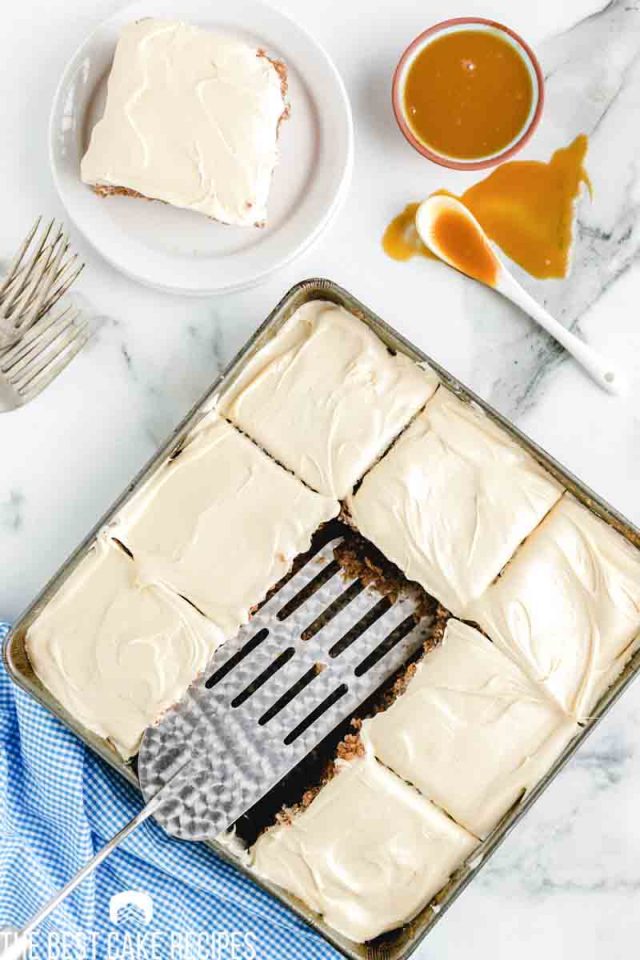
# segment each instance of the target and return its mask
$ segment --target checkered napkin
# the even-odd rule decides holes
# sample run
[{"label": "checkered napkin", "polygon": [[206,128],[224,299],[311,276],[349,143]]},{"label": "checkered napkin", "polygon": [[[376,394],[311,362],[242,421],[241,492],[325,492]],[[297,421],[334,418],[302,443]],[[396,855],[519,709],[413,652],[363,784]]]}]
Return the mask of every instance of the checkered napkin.
[{"label": "checkered napkin", "polygon": [[[338,953],[305,926],[283,906],[202,845],[172,839],[155,823],[147,820],[40,926],[33,939],[32,960],[150,960],[336,960]],[[12,683],[0,665],[0,927],[21,926],[141,808],[140,797],[56,719]],[[144,896],[126,907],[128,890]],[[0,624],[0,641],[5,637],[9,627]]]}]

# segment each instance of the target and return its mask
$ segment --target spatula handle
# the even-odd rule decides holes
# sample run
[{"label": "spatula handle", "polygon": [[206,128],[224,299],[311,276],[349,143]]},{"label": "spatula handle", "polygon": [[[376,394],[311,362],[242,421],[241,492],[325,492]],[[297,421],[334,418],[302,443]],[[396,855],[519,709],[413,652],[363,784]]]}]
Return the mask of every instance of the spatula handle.
[{"label": "spatula handle", "polygon": [[91,860],[50,900],[37,913],[22,930],[17,932],[15,936],[0,955],[0,960],[18,960],[25,954],[29,947],[32,932],[99,864],[143,822],[153,813],[159,804],[158,793],[154,798],[121,830],[99,850]]}]

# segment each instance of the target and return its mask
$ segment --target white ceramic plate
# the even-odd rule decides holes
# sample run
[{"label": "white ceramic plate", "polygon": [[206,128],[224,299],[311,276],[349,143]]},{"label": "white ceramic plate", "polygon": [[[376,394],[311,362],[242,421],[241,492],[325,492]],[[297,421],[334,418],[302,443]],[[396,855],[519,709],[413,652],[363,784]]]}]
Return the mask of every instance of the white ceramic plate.
[{"label": "white ceramic plate", "polygon": [[[50,125],[50,158],[55,184],[71,219],[106,260],[126,274],[153,287],[184,294],[207,295],[228,292],[253,285],[295,258],[319,236],[336,213],[348,190],[353,156],[353,136],[350,106],[342,81],[327,54],[305,31],[278,11],[256,0],[139,0],[103,23],[85,42],[68,63],[54,99]],[[80,161],[94,123],[102,115],[107,79],[117,39],[123,24],[147,16],[177,18],[238,37],[285,61],[288,67],[291,116],[280,128],[280,160],[273,177],[266,228],[225,226],[193,212],[128,197],[99,197],[80,180]]]}]

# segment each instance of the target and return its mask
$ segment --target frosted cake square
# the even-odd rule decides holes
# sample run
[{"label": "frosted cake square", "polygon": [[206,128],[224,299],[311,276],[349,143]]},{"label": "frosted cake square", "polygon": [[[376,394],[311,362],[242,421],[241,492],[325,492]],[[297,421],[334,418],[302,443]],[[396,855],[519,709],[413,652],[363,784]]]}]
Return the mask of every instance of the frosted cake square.
[{"label": "frosted cake square", "polygon": [[379,760],[411,784],[479,838],[486,836],[522,793],[536,785],[579,728],[560,709],[541,686],[531,683],[521,670],[477,630],[457,620],[449,620],[441,646],[424,656],[405,690],[389,708],[364,722],[361,735],[366,749],[371,750]]},{"label": "frosted cake square", "polygon": [[520,544],[537,525],[561,495],[561,488],[532,458],[485,415],[441,386],[431,401],[391,449],[367,475],[357,493],[347,501],[355,527],[398,566],[408,579],[417,582],[456,616],[463,616],[467,605],[489,586]]},{"label": "frosted cake square", "polygon": [[100,538],[27,630],[26,647],[34,672],[72,717],[88,729],[111,742],[125,759],[136,752],[144,730],[180,699],[191,682],[203,671],[217,647],[225,639],[221,630],[196,611],[190,604],[160,584],[139,584],[134,564],[121,548],[106,538]]},{"label": "frosted cake square", "polygon": [[529,674],[543,683],[562,708],[581,719],[586,718],[638,645],[640,629],[640,553],[633,545],[567,494],[516,554],[501,576],[469,610],[469,614],[509,656],[517,659]]},{"label": "frosted cake square", "polygon": [[311,301],[300,307],[271,340],[254,355],[222,401],[221,411],[279,461],[315,490],[342,500],[432,395],[437,386],[436,376],[402,355],[394,355],[368,327],[343,308],[327,301]]},{"label": "frosted cake square", "polygon": [[148,18],[124,26],[118,42],[109,79],[104,113],[92,131],[89,146],[81,162],[81,178],[101,195],[126,194],[163,201],[177,207],[192,210],[228,224],[259,225],[267,220],[267,203],[273,171],[278,159],[277,140],[280,121],[288,114],[286,66],[257,49],[224,35],[220,35],[177,21]]},{"label": "frosted cake square", "polygon": [[141,581],[164,584],[183,596],[230,635],[248,620],[251,611],[289,570],[294,557],[308,549],[313,531],[340,511],[338,502],[313,492],[268,457],[256,445],[228,423],[213,415],[200,425],[176,457],[162,466],[130,501],[115,520],[110,532],[132,553]]},{"label": "frosted cake square", "polygon": [[252,870],[295,895],[343,935],[357,942],[367,941],[412,919],[436,894],[477,845],[477,839],[455,823],[410,786],[370,757],[349,761],[323,786],[307,808],[261,834],[251,851]]}]

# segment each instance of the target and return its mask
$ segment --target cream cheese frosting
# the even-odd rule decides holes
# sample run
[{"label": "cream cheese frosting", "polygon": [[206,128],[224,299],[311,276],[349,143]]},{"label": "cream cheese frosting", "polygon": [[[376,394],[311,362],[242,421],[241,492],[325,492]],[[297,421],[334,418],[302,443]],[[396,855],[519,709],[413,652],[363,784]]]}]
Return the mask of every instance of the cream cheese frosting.
[{"label": "cream cheese frosting", "polygon": [[640,552],[612,528],[594,515],[569,495],[565,496],[516,554],[501,576],[468,611],[468,616],[479,624],[500,647],[543,684],[565,710],[581,719],[586,718],[638,645],[640,630]]},{"label": "cream cheese frosting", "polygon": [[412,919],[438,892],[477,844],[476,838],[455,823],[412,788],[370,757],[352,760],[323,787],[309,806],[289,823],[279,824],[261,835],[251,851],[254,872],[286,889],[323,917],[328,924],[352,941],[365,942]]},{"label": "cream cheese frosting", "polygon": [[190,604],[160,585],[138,583],[134,564],[120,547],[101,537],[29,627],[26,642],[28,655],[37,676],[70,714],[85,727],[110,741],[126,759],[137,751],[143,732],[183,695],[190,683],[202,672],[224,636],[221,630],[194,610]]},{"label": "cream cheese frosting", "polygon": [[278,124],[286,110],[281,77],[273,63],[258,50],[225,35],[214,34],[181,22],[149,18],[125,25],[119,38],[109,79],[105,112],[92,131],[89,147],[81,161],[82,181],[100,187],[126,188],[147,197],[199,212],[228,224],[251,225],[266,221],[268,197],[273,170],[276,164]]},{"label": "cream cheese frosting", "polygon": [[485,415],[441,386],[427,405],[394,446],[367,475],[357,493],[347,500],[351,516],[358,530],[370,540],[412,580],[418,582],[456,616],[462,616],[468,604],[489,586],[520,544],[536,526],[561,495],[561,488],[532,458]]},{"label": "cream cheese frosting", "polygon": [[312,533],[324,522],[338,514],[339,504],[308,489],[226,421],[210,414],[176,457],[161,467],[121,511],[110,532],[132,552],[140,581],[164,584],[185,597],[229,634],[248,621],[251,610],[288,571],[294,558],[309,547]]},{"label": "cream cheese frosting", "polygon": [[523,792],[536,785],[578,730],[577,724],[565,715],[542,688],[531,683],[518,667],[477,630],[457,620],[448,621],[442,644],[423,659],[406,689],[388,709],[363,723],[362,736],[366,749],[475,835],[485,837]]},{"label": "cream cheese frosting", "polygon": [[300,307],[269,342],[259,349],[223,398],[220,409],[232,421],[315,490],[341,500],[433,394],[438,382],[434,373],[422,369],[403,354],[393,355],[368,327],[343,308],[327,301],[311,301]]}]

